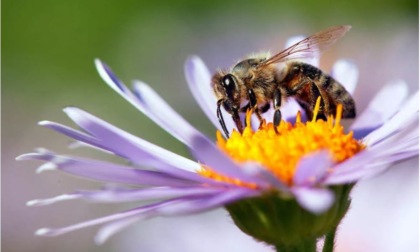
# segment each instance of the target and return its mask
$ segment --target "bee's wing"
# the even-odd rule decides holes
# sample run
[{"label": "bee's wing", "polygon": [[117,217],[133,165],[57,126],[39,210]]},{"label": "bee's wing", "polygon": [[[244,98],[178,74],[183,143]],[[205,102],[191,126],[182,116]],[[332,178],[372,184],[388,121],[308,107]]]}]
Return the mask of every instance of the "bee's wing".
[{"label": "bee's wing", "polygon": [[344,36],[347,31],[351,29],[351,26],[335,26],[319,32],[293,45],[277,54],[266,60],[261,63],[260,66],[264,66],[275,63],[282,62],[293,59],[304,58],[309,58],[314,57],[315,53],[319,52],[328,48],[332,45],[339,39]]}]

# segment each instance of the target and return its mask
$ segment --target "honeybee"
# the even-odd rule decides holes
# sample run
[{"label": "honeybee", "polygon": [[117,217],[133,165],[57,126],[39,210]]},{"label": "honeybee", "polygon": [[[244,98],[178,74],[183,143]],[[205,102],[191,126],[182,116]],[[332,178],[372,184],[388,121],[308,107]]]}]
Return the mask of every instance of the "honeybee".
[{"label": "honeybee", "polygon": [[[317,98],[321,96],[321,105],[317,118],[326,119],[327,115],[335,114],[338,103],[343,105],[342,118],[354,118],[356,114],[355,103],[352,97],[341,84],[318,68],[306,63],[295,60],[313,57],[317,53],[328,48],[350,30],[352,26],[334,26],[308,37],[271,57],[263,56],[253,57],[240,61],[229,70],[216,72],[211,79],[211,84],[217,99],[217,116],[226,136],[230,137],[221,112],[221,105],[231,115],[239,132],[243,132],[243,126],[239,114],[251,109],[262,123],[263,119],[261,114],[267,111],[272,104],[274,110],[273,123],[276,130],[282,118],[280,108],[287,98],[294,97],[307,114],[308,118],[312,118]],[[283,63],[280,68],[275,65],[278,63]]]}]

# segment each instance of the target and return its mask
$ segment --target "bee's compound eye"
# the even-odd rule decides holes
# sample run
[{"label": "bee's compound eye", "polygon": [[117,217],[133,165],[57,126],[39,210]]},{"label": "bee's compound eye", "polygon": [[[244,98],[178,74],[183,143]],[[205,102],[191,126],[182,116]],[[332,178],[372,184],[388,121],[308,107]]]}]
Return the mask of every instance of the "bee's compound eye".
[{"label": "bee's compound eye", "polygon": [[235,87],[234,77],[230,74],[228,74],[224,76],[222,80],[222,83],[224,87],[225,88],[228,95],[232,93],[234,91]]}]

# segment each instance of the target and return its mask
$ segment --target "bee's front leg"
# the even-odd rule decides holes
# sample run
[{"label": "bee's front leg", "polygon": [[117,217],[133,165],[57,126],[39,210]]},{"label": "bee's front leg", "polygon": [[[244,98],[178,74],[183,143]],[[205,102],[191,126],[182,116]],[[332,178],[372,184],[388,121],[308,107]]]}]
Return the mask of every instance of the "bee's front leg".
[{"label": "bee's front leg", "polygon": [[220,124],[227,138],[229,138],[229,133],[226,126],[220,107],[223,105],[223,106],[228,113],[231,114],[233,120],[239,132],[242,133],[243,131],[243,126],[239,116],[239,109],[237,106],[233,105],[229,102],[226,101],[222,99],[219,99],[217,103],[217,116]]},{"label": "bee's front leg", "polygon": [[[262,114],[266,112],[270,109],[270,103],[268,102],[263,105],[264,106],[259,107],[255,107],[257,108],[252,111],[255,112],[258,116],[258,114]],[[249,110],[247,109],[251,109],[250,103],[248,103],[240,109],[241,114],[242,113],[245,113]],[[264,119],[260,120],[260,127],[262,123],[263,123]],[[245,121],[245,127],[247,126],[246,119]]]},{"label": "bee's front leg", "polygon": [[218,100],[217,105],[217,117],[222,128],[226,136],[226,138],[229,138],[229,133],[226,126],[222,113],[220,108],[223,102],[223,99],[219,99],[221,100]]}]

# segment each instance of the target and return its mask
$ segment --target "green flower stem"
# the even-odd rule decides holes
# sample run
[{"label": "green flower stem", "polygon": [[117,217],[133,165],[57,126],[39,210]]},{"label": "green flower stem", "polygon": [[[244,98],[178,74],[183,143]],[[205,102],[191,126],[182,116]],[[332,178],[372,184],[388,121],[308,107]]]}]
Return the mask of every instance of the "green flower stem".
[{"label": "green flower stem", "polygon": [[334,229],[327,233],[325,237],[324,244],[322,252],[333,252],[335,243],[335,237],[337,228],[334,228]]}]

